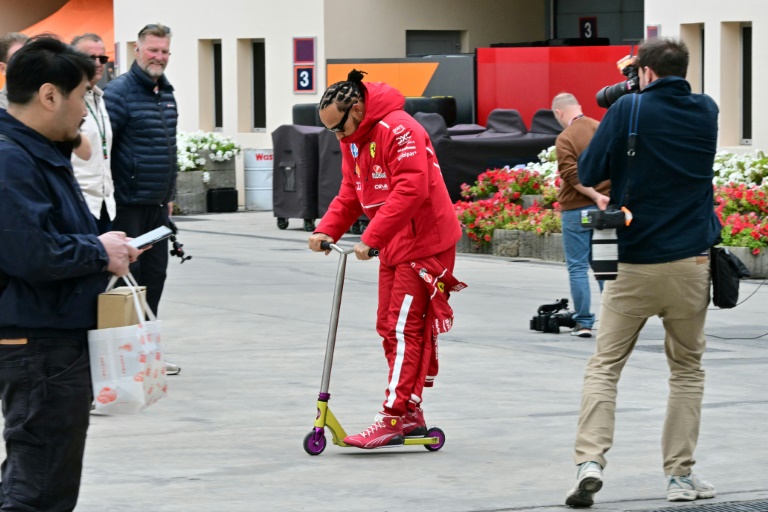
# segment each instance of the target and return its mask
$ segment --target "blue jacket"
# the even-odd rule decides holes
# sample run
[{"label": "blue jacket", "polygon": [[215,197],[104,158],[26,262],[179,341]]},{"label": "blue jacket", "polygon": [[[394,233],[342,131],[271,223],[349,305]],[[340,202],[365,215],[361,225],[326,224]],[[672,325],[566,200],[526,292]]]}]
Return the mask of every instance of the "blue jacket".
[{"label": "blue jacket", "polygon": [[[580,157],[578,168],[579,181],[585,186],[594,186],[607,179],[611,180],[611,203],[629,208],[634,217],[629,227],[618,231],[619,261],[638,264],[670,262],[700,254],[716,243],[722,227],[715,213],[712,181],[714,157],[717,149],[718,107],[709,96],[692,93],[688,82],[678,77],[664,77],[653,82],[638,94],[629,94],[621,98],[609,109],[589,145]],[[633,101],[640,101],[637,120],[636,154],[629,165],[627,152],[629,128]]]},{"label": "blue jacket", "polygon": [[[177,162],[176,134],[178,113],[172,87],[163,74],[156,84],[134,61],[130,70],[109,83],[104,90],[104,97],[113,132],[111,167],[115,188],[115,196],[118,206],[143,205],[160,205],[172,200],[175,194],[175,186],[178,167]],[[153,91],[157,85],[158,92]]]},{"label": "blue jacket", "polygon": [[65,155],[49,140],[9,115],[6,111],[0,111],[0,133],[14,142],[0,141],[0,274],[7,278],[6,286],[0,289],[0,338],[69,335],[73,329],[83,331],[96,326],[97,295],[105,290],[109,275],[105,270],[108,263],[107,253],[98,239],[98,230],[75,179],[69,157]]}]

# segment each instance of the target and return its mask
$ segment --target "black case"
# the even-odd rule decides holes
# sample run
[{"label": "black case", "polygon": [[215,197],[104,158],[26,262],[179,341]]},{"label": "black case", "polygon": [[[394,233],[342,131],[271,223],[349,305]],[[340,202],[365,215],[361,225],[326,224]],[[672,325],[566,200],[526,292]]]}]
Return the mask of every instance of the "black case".
[{"label": "black case", "polygon": [[293,218],[311,220],[318,219],[318,135],[325,128],[294,125],[282,125],[272,132],[274,153],[273,188],[273,216],[280,218]]},{"label": "black case", "polygon": [[206,195],[207,209],[208,212],[234,212],[238,211],[238,194],[236,188],[216,188],[208,190]]}]

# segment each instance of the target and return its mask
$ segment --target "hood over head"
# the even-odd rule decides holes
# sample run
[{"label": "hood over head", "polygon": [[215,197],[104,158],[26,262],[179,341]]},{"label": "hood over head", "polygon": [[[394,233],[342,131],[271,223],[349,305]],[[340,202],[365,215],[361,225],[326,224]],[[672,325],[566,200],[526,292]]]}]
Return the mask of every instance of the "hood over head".
[{"label": "hood over head", "polygon": [[361,82],[365,104],[365,114],[362,121],[354,133],[342,139],[342,142],[347,143],[365,141],[372,128],[382,119],[391,112],[404,109],[405,99],[403,95],[395,88],[383,82]]}]

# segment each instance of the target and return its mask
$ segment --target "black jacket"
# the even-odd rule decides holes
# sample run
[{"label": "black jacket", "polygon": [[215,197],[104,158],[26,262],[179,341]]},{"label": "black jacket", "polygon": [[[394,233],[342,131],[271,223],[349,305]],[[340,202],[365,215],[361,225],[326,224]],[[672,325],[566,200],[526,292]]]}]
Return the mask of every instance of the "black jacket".
[{"label": "black jacket", "polygon": [[65,155],[49,140],[12,117],[5,111],[0,111],[0,134],[14,142],[0,141],[0,273],[8,279],[0,291],[0,338],[66,335],[75,330],[83,331],[96,326],[97,295],[105,290],[109,275],[105,270],[109,261],[106,251],[98,239],[98,230],[75,179],[69,157]]},{"label": "black jacket", "polygon": [[[172,87],[163,74],[156,83],[134,62],[129,71],[110,82],[104,90],[105,104],[111,121],[113,136],[111,167],[115,188],[115,196],[118,206],[143,205],[160,205],[172,200],[174,196],[177,171],[176,131],[178,114]],[[158,92],[153,91],[157,85]]]},{"label": "black jacket", "polygon": [[[678,77],[665,77],[650,83],[640,94],[629,94],[621,98],[609,109],[586,150],[580,156],[578,168],[579,181],[585,186],[594,186],[607,179],[611,179],[611,203],[628,207],[634,217],[628,228],[618,230],[619,262],[645,264],[669,262],[701,254],[715,243],[720,234],[721,225],[714,211],[713,181],[713,164],[717,147],[718,107],[710,97],[700,94],[692,94],[688,82]],[[640,100],[637,119],[636,153],[630,165],[627,153],[630,118],[634,103]]]}]

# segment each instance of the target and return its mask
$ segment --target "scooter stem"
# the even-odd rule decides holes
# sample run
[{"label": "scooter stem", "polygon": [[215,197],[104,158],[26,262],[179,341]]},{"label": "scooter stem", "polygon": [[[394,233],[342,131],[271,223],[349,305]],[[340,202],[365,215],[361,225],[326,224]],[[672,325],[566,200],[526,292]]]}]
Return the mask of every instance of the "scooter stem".
[{"label": "scooter stem", "polygon": [[345,275],[347,255],[353,251],[345,251],[335,244],[330,244],[330,248],[340,253],[336,276],[336,280],[331,313],[322,378],[321,382],[320,393],[328,393],[332,366],[340,309],[341,300],[343,289]]}]

